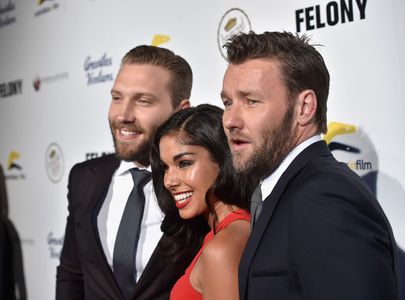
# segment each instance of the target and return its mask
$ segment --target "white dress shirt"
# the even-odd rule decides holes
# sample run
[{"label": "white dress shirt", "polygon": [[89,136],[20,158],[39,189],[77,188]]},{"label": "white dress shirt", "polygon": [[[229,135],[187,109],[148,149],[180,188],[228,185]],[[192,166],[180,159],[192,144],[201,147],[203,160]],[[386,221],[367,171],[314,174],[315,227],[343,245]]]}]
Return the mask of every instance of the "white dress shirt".
[{"label": "white dress shirt", "polygon": [[[125,207],[129,195],[134,185],[133,179],[129,169],[134,168],[134,164],[130,162],[121,161],[121,164],[114,174],[107,194],[97,218],[98,231],[103,249],[108,262],[112,269],[113,261],[113,254],[115,242],[119,226]],[[145,204],[143,216],[141,223],[141,230],[137,248],[136,259],[137,280],[139,279],[143,271],[159,241],[162,235],[160,228],[164,216],[159,207],[157,201],[154,191],[152,181],[150,181],[144,186]],[[148,168],[138,168],[151,171],[149,166]]]},{"label": "white dress shirt", "polygon": [[262,200],[263,201],[269,196],[280,178],[285,171],[295,158],[305,149],[312,144],[321,140],[321,135],[316,135],[306,140],[294,148],[285,158],[276,170],[269,176],[263,180],[261,184]]}]

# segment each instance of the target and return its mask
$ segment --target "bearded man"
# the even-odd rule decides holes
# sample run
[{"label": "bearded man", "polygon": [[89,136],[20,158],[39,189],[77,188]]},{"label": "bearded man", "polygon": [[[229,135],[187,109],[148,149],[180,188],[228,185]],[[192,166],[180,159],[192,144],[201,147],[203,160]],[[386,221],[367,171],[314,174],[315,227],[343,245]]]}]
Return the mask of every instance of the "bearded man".
[{"label": "bearded man", "polygon": [[185,60],[168,49],[143,45],[130,50],[122,59],[120,68],[111,91],[111,103],[109,111],[109,120],[116,153],[77,164],[71,169],[68,186],[68,214],[64,243],[57,272],[56,299],[60,300],[91,299],[168,299],[171,288],[176,281],[183,273],[194,253],[173,264],[166,263],[158,247],[165,237],[160,228],[164,216],[158,206],[150,177],[149,154],[151,143],[156,129],[176,111],[190,106],[189,100],[192,84],[192,70]]},{"label": "bearded man", "polygon": [[260,34],[251,32],[237,35],[226,45],[229,63],[223,81],[222,98],[225,108],[223,123],[229,142],[235,167],[239,173],[256,178],[260,183],[252,198],[252,230],[239,266],[239,279],[240,299],[280,299],[335,300],[350,299],[363,300],[378,299],[393,300],[399,297],[397,248],[390,225],[377,200],[364,181],[344,164],[336,161],[319,134],[326,132],[326,105],[329,89],[329,73],[321,55],[309,42],[307,37],[284,32],[267,32]]}]

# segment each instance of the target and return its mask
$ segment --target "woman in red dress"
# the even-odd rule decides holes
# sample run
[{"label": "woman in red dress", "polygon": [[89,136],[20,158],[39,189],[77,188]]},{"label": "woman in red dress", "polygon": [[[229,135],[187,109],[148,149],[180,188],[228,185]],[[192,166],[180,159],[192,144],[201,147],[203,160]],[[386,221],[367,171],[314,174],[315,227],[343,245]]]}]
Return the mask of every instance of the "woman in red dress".
[{"label": "woman in red dress", "polygon": [[248,210],[248,202],[251,192],[251,185],[244,179],[238,176],[233,169],[230,151],[222,126],[222,109],[212,105],[205,104],[179,111],[161,126],[157,131],[152,148],[152,167],[153,181],[159,204],[166,216],[162,229],[171,239],[164,251],[173,263],[186,252],[200,246],[199,251],[185,273],[177,282],[171,291],[170,300],[215,299],[239,299],[238,282],[238,265],[250,232],[250,216]]}]

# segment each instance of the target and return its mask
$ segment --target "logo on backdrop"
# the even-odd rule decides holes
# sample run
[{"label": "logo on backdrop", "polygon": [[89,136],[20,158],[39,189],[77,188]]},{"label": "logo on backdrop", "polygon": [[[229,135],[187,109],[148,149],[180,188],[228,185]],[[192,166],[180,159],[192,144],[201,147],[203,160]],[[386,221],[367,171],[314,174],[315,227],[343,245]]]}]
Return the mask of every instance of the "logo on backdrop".
[{"label": "logo on backdrop", "polygon": [[17,80],[11,81],[4,83],[0,83],[0,98],[3,98],[12,96],[23,93],[22,92],[22,79]]},{"label": "logo on backdrop", "polygon": [[56,143],[52,143],[47,147],[45,155],[45,166],[46,172],[50,180],[55,183],[59,182],[62,178],[64,170],[64,160],[63,153],[60,146]]},{"label": "logo on backdrop", "polygon": [[36,18],[37,17],[40,16],[55,10],[59,8],[59,4],[56,1],[52,0],[37,0],[37,4],[41,7],[37,10],[36,10],[34,14]]},{"label": "logo on backdrop", "polygon": [[108,82],[115,80],[113,74],[110,69],[112,65],[112,57],[107,56],[107,53],[104,53],[102,56],[94,58],[91,55],[87,56],[84,62],[84,69],[87,79],[87,85],[91,85]]},{"label": "logo on backdrop", "polygon": [[7,172],[5,175],[6,179],[12,180],[25,179],[25,174],[23,173],[23,169],[19,161],[21,157],[20,153],[16,151],[11,151],[9,154],[7,161]]},{"label": "logo on backdrop", "polygon": [[155,34],[153,37],[151,44],[153,46],[160,46],[160,45],[168,42],[169,40],[170,42],[170,36],[168,35],[159,34]]},{"label": "logo on backdrop", "polygon": [[12,0],[8,0],[10,1],[7,1],[7,4],[3,3],[0,3],[0,28],[5,26],[10,25],[16,22],[15,11],[15,5]]},{"label": "logo on backdrop", "polygon": [[34,77],[33,82],[33,86],[35,91],[39,91],[43,83],[44,84],[49,84],[53,83],[57,81],[64,80],[68,79],[69,75],[67,72],[62,72],[64,73],[60,73],[52,75],[40,77],[38,75]]},{"label": "logo on backdrop", "polygon": [[85,153],[85,160],[88,160],[100,157],[106,155],[112,154],[116,152],[113,151],[105,151],[101,152],[89,152]]},{"label": "logo on backdrop", "polygon": [[54,258],[58,259],[60,256],[64,240],[64,236],[55,236],[55,235],[52,231],[48,233],[47,238],[47,243],[49,248],[50,258]]},{"label": "logo on backdrop", "polygon": [[222,56],[227,59],[226,55],[226,51],[223,46],[229,39],[233,35],[240,32],[248,32],[252,30],[251,24],[249,19],[246,13],[242,10],[238,8],[232,8],[225,13],[221,19],[218,27],[217,34],[217,40],[219,49]]},{"label": "logo on backdrop", "polygon": [[342,0],[340,1],[331,1],[318,5],[311,6],[304,8],[298,9],[295,11],[296,27],[296,32],[308,31],[325,27],[339,25],[348,22],[353,22],[358,20],[362,20],[366,18],[366,6],[367,0]]},{"label": "logo on backdrop", "polygon": [[347,164],[349,168],[350,168],[365,180],[371,189],[376,193],[376,183],[378,168],[378,159],[376,151],[368,135],[360,128],[354,125],[336,122],[329,123],[327,132],[323,138],[336,159]]}]

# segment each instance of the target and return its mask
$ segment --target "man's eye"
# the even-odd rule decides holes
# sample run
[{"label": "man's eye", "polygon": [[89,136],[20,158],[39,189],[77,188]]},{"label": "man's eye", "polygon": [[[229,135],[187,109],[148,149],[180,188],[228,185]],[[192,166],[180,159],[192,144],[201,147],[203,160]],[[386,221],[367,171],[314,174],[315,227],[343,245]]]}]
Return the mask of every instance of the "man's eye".
[{"label": "man's eye", "polygon": [[249,105],[253,105],[257,103],[259,101],[251,99],[247,99],[247,104]]},{"label": "man's eye", "polygon": [[149,99],[145,98],[139,98],[137,102],[141,104],[150,104],[151,102]]},{"label": "man's eye", "polygon": [[225,108],[229,107],[232,103],[231,101],[227,99],[223,99],[223,101],[222,101]]}]

